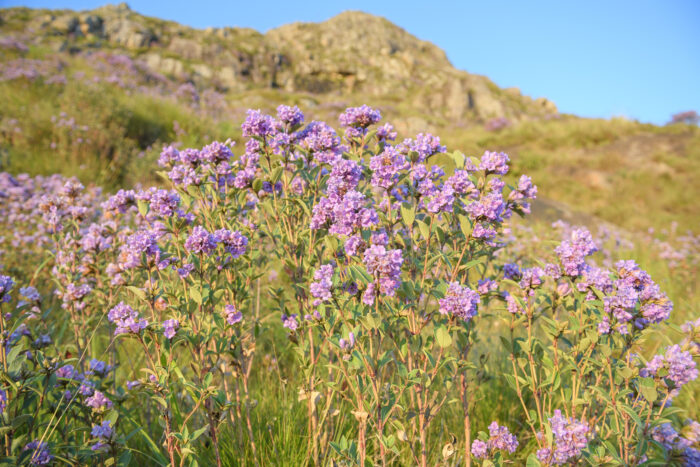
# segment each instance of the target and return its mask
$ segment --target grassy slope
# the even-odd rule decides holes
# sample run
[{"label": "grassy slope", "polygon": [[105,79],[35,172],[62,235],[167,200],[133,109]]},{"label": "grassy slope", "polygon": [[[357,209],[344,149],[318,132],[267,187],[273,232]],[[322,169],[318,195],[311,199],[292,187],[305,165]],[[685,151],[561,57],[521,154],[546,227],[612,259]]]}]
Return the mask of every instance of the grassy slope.
[{"label": "grassy slope", "polygon": [[[515,173],[529,173],[540,187],[541,196],[557,202],[548,204],[585,222],[596,221],[586,213],[632,230],[665,227],[674,219],[684,228],[697,227],[700,210],[695,202],[699,188],[693,183],[700,174],[700,129],[686,126],[659,127],[620,120],[590,120],[565,117],[556,120],[528,122],[494,133],[477,126],[457,128],[444,121],[433,129],[451,149],[459,149],[472,156],[486,149],[506,150],[511,156]],[[0,135],[1,148],[11,172],[78,174],[84,182],[95,182],[111,189],[140,182],[152,182],[158,146],[175,139],[188,146],[199,146],[211,140],[238,136],[245,107],[260,108],[271,111],[280,102],[299,104],[310,117],[334,122],[342,106],[366,101],[359,95],[338,103],[316,96],[268,91],[252,91],[227,96],[230,111],[218,118],[203,116],[180,101],[130,94],[108,84],[89,87],[71,83],[63,87],[18,81],[0,84],[0,121],[16,118],[22,133],[16,134],[3,129]],[[305,430],[305,413],[294,392],[293,365],[270,365],[256,375],[255,396],[260,403],[254,412],[254,429],[262,458],[284,459],[291,464],[302,464],[306,453],[305,439],[298,434]],[[675,324],[699,315],[695,276],[669,269],[640,241],[633,251],[618,252],[624,256],[638,259],[676,303]],[[497,381],[492,381],[473,415],[482,430],[492,418],[516,428],[521,422],[518,412],[513,412],[512,392]],[[63,110],[91,126],[93,143],[78,150],[68,142],[70,137],[56,129],[50,118]],[[249,446],[236,446],[234,430],[222,434],[227,449],[223,454],[225,465],[241,465],[252,459]],[[449,432],[459,432],[461,422],[456,414],[436,422],[432,440],[439,447],[449,440]],[[398,102],[367,102],[382,108],[388,121],[400,122],[409,117]],[[260,360],[289,353],[283,336],[270,336]],[[678,405],[692,408],[699,389],[685,392]],[[651,351],[667,343],[660,340],[649,346]],[[548,213],[535,215],[551,222]],[[175,121],[184,133],[174,131]],[[81,69],[78,59],[70,66]],[[348,420],[338,420],[339,426],[345,426]],[[56,150],[49,143],[59,141]],[[135,446],[148,453],[147,446]]]}]

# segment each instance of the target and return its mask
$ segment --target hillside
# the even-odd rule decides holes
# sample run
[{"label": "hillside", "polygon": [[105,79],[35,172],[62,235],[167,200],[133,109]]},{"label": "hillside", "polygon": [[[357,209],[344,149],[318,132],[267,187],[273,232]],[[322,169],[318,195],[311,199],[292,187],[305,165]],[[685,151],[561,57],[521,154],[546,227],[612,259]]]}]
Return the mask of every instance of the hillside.
[{"label": "hillside", "polygon": [[0,163],[5,171],[38,173],[63,172],[111,187],[153,181],[152,162],[162,144],[176,141],[186,145],[198,145],[217,138],[237,137],[245,109],[260,108],[270,111],[280,103],[298,104],[310,118],[333,120],[346,106],[367,103],[378,108],[404,138],[425,130],[437,133],[449,147],[475,155],[488,148],[509,151],[516,173],[531,173],[540,187],[541,197],[634,230],[665,226],[676,220],[682,228],[694,228],[700,213],[695,201],[700,193],[695,182],[700,174],[699,129],[693,125],[653,126],[625,120],[594,120],[559,114],[551,100],[524,96],[516,89],[501,89],[485,77],[454,69],[443,51],[382,18],[359,12],[345,12],[322,23],[291,23],[263,34],[246,28],[212,28],[200,30],[138,14],[122,3],[83,12],[18,8],[0,10],[0,95],[4,104],[0,110]]}]

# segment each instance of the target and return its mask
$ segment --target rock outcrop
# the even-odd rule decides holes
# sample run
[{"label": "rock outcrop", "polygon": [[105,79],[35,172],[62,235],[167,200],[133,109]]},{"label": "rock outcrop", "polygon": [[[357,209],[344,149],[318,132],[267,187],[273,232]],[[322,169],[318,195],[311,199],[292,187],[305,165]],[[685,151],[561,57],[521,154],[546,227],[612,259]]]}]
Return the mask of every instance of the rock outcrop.
[{"label": "rock outcrop", "polygon": [[487,78],[456,69],[449,61],[444,51],[433,44],[421,40],[383,18],[360,12],[346,12],[320,23],[294,23],[274,29],[265,34],[246,28],[211,28],[200,30],[138,14],[122,3],[84,12],[17,9],[0,10],[3,21],[0,30],[26,27],[32,30],[35,41],[50,43],[62,40],[60,50],[76,51],[82,48],[105,47],[140,57],[154,71],[203,87],[213,86],[222,91],[240,91],[253,88],[274,88],[286,91],[338,97],[337,101],[357,95],[397,101],[405,108],[431,113],[454,122],[483,122],[496,118],[505,118],[513,121],[556,114],[556,106],[546,98],[531,99],[516,89],[501,89]]}]

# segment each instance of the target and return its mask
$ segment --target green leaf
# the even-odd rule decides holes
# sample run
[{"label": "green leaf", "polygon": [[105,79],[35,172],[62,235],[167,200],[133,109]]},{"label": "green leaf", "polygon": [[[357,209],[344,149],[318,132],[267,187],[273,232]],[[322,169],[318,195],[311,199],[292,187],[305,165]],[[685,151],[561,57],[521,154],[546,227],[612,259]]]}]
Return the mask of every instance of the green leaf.
[{"label": "green leaf", "polygon": [[470,220],[465,216],[459,213],[458,217],[460,225],[460,228],[465,237],[469,237],[471,235],[473,228],[472,230],[472,225]]},{"label": "green leaf", "polygon": [[354,280],[361,283],[366,284],[373,282],[372,276],[368,273],[364,267],[355,265],[348,268],[350,275]]},{"label": "green leaf", "polygon": [[658,395],[653,378],[640,378],[638,381],[639,385],[639,389],[642,395],[648,402],[652,403],[658,399]]},{"label": "green leaf", "polygon": [[401,204],[401,215],[404,222],[406,226],[412,226],[414,222],[415,218],[415,207],[409,207],[405,204]]},{"label": "green leaf", "polygon": [[534,453],[533,453],[528,456],[526,463],[526,467],[537,467],[541,466],[540,462],[539,461]]},{"label": "green leaf", "polygon": [[130,291],[138,298],[142,300],[145,300],[146,294],[145,296],[145,291],[137,287],[133,286],[126,286],[126,288]]},{"label": "green leaf", "polygon": [[447,328],[442,326],[437,329],[436,334],[436,339],[440,347],[444,348],[449,347],[452,343],[452,338]]},{"label": "green leaf", "polygon": [[283,167],[277,167],[273,172],[271,176],[271,181],[273,185],[279,181],[282,175],[283,171]]},{"label": "green leaf", "polygon": [[430,230],[429,226],[423,221],[419,220],[417,222],[422,236],[427,240],[429,238],[430,234]]},{"label": "green leaf", "polygon": [[465,155],[459,151],[454,151],[456,152],[449,153],[450,158],[454,161],[455,165],[456,168],[460,169],[464,167],[466,159]]},{"label": "green leaf", "polygon": [[199,305],[203,304],[202,303],[202,296],[198,288],[194,287],[189,290],[190,299],[192,300]]}]

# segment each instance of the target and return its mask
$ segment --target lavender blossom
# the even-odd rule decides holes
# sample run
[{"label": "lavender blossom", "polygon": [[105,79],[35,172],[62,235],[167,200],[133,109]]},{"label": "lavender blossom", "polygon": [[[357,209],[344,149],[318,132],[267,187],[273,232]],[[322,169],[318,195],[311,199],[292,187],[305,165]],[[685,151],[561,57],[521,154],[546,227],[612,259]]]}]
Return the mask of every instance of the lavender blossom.
[{"label": "lavender blossom", "polygon": [[117,326],[114,335],[126,334],[131,333],[138,334],[142,330],[146,328],[148,324],[147,320],[140,318],[137,312],[128,305],[122,302],[121,302],[108,312],[108,320]]},{"label": "lavender blossom", "polygon": [[236,309],[235,305],[229,304],[224,307],[224,314],[227,324],[234,325],[242,320],[242,313]]},{"label": "lavender blossom", "polygon": [[203,226],[196,226],[185,242],[185,248],[191,253],[209,255],[213,252],[217,245],[217,237],[208,232]]},{"label": "lavender blossom", "polygon": [[310,285],[310,292],[317,300],[314,301],[314,305],[318,305],[323,302],[329,301],[332,296],[330,290],[332,286],[333,266],[332,264],[326,264],[317,269],[314,273],[314,281]]},{"label": "lavender blossom", "polygon": [[170,340],[174,337],[180,326],[180,322],[176,319],[170,319],[163,322],[162,327],[163,325],[163,333],[166,338]]},{"label": "lavender blossom", "polygon": [[468,321],[477,315],[477,306],[480,300],[479,294],[467,287],[462,286],[457,282],[453,282],[449,284],[445,297],[439,300],[439,310],[441,314],[456,316],[464,321]]},{"label": "lavender blossom", "polygon": [[32,465],[41,466],[50,464],[53,459],[53,457],[50,453],[49,445],[45,442],[38,440],[33,440],[24,447],[23,451],[30,451],[31,455],[29,463]]},{"label": "lavender blossom", "polygon": [[223,244],[226,251],[235,259],[245,254],[248,243],[248,238],[239,231],[233,231],[225,229],[220,229],[214,232],[214,236]]},{"label": "lavender blossom", "polygon": [[102,412],[112,408],[113,404],[102,392],[96,390],[93,395],[87,398],[84,404],[89,407],[98,412]]}]

